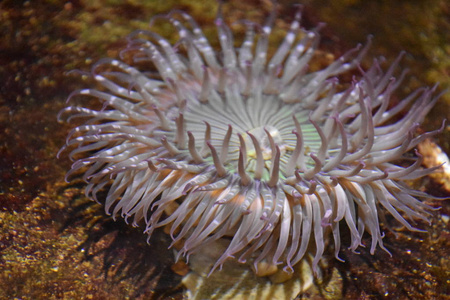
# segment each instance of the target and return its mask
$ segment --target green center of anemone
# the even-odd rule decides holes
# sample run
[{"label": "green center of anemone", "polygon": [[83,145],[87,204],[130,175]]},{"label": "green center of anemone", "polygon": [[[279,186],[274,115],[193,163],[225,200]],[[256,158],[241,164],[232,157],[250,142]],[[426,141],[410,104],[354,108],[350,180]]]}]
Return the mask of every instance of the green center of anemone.
[{"label": "green center of anemone", "polygon": [[283,156],[286,151],[286,146],[284,143],[280,133],[275,127],[269,125],[267,126],[262,126],[254,128],[250,130],[242,135],[245,142],[247,156],[250,158],[256,159],[256,151],[253,143],[248,133],[252,134],[258,141],[260,146],[263,158],[265,162],[270,161],[275,154],[273,151],[271,143],[268,134],[272,137],[274,144],[280,148],[281,156]]},{"label": "green center of anemone", "polygon": [[[208,141],[215,150],[225,169],[230,173],[239,173],[239,157],[245,153],[244,163],[245,171],[249,176],[266,181],[270,179],[272,170],[275,164],[279,165],[278,175],[281,180],[293,175],[293,170],[298,169],[299,165],[292,158],[298,143],[298,137],[292,132],[297,130],[294,117],[301,126],[303,164],[310,168],[316,163],[309,157],[309,153],[317,153],[321,143],[320,138],[315,128],[308,120],[308,112],[300,109],[296,104],[289,104],[279,105],[281,99],[272,95],[266,95],[257,101],[249,100],[252,106],[237,105],[226,105],[227,101],[218,101],[214,107],[211,103],[197,105],[184,112],[185,130],[190,132],[195,138],[195,147],[202,155],[204,162],[214,165],[214,158],[207,145]],[[256,140],[262,159],[258,169],[258,151],[255,146]],[[279,159],[275,163],[277,152],[279,150]],[[233,131],[229,134],[230,126]],[[209,139],[207,131],[209,125]],[[228,134],[230,139],[226,142]]]},{"label": "green center of anemone", "polygon": [[[286,153],[286,149],[291,147],[284,143],[283,139],[278,129],[273,126],[268,125],[254,128],[241,135],[245,142],[246,153],[248,161],[246,171],[254,175],[257,161],[257,152],[254,144],[249,134],[253,135],[258,142],[262,155],[264,162],[264,167],[262,177],[263,180],[268,180],[270,177],[270,170],[272,166],[276,153],[274,147],[275,145],[279,147],[280,151],[280,157],[283,158]],[[271,136],[273,145],[272,145],[268,135]],[[280,176],[284,176],[280,170]]]}]

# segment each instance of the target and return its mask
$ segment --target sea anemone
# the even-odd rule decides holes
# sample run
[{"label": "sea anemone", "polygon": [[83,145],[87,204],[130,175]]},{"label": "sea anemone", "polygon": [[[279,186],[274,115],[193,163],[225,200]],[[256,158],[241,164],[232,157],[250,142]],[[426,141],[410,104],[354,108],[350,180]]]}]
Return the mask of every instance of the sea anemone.
[{"label": "sea anemone", "polygon": [[[327,245],[328,233],[332,233],[336,258],[341,247],[340,224],[346,222],[351,237],[350,250],[361,247],[364,231],[371,236],[371,254],[379,246],[384,249],[380,220],[387,225],[386,216],[391,216],[409,230],[417,231],[410,223],[413,218],[428,221],[432,208],[421,201],[431,196],[407,186],[403,181],[423,177],[438,168],[422,169],[422,155],[410,152],[423,140],[440,131],[416,134],[419,125],[439,97],[433,95],[436,88],[420,88],[401,101],[393,101],[393,93],[401,85],[405,71],[396,80],[393,76],[402,55],[384,72],[378,59],[365,71],[360,65],[370,45],[354,48],[321,70],[311,71],[307,68],[319,44],[318,29],[308,31],[300,27],[300,11],[296,14],[284,39],[273,54],[269,55],[269,37],[273,28],[274,14],[262,26],[244,21],[246,32],[242,45],[234,49],[233,35],[219,11],[216,24],[220,49],[214,49],[195,21],[185,12],[175,11],[158,18],[167,19],[178,32],[179,40],[175,45],[154,32],[139,30],[129,36],[129,44],[122,54],[134,58],[131,64],[115,59],[103,59],[93,66],[91,74],[101,89],[84,89],[73,92],[67,101],[81,96],[94,97],[103,105],[97,109],[70,105],[61,112],[60,117],[86,119],[85,123],[70,131],[65,148],[71,148],[70,157],[74,162],[67,176],[84,172],[83,179],[87,182],[86,196],[104,203],[106,211],[115,217],[120,215],[135,226],[145,223],[145,232],[150,236],[156,228],[165,227],[179,251],[178,257],[190,255],[220,239],[227,243],[212,269],[220,268],[229,257],[253,264],[257,273],[259,264],[281,265],[287,273],[309,253],[313,254],[312,266],[315,271]],[[341,82],[350,69],[356,75],[351,82]],[[141,67],[150,62],[153,66],[145,71]],[[97,198],[104,191],[105,199]]]}]

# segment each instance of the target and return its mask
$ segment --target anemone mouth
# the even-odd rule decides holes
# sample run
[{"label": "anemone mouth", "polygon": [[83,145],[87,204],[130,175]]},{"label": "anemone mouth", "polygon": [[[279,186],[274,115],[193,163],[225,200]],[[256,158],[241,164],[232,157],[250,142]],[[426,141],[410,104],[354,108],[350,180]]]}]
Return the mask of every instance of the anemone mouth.
[{"label": "anemone mouth", "polygon": [[[92,76],[105,90],[85,89],[74,92],[70,97],[84,95],[94,97],[103,103],[103,109],[97,110],[70,105],[60,115],[87,119],[86,123],[74,128],[69,135],[66,147],[74,148],[69,156],[75,160],[67,177],[82,169],[87,182],[86,195],[96,200],[98,191],[108,188],[104,207],[109,213],[133,219],[135,226],[143,219],[146,224],[145,232],[150,235],[155,228],[168,226],[174,244],[184,242],[179,254],[188,256],[216,240],[227,237],[229,241],[228,247],[217,260],[213,270],[233,256],[242,262],[282,264],[287,272],[313,248],[315,252],[312,268],[316,268],[325,248],[327,228],[331,229],[337,258],[340,246],[339,223],[345,221],[351,233],[351,249],[357,249],[366,230],[372,237],[372,254],[378,244],[384,248],[378,219],[388,213],[410,230],[415,230],[403,216],[427,220],[431,208],[418,200],[429,196],[406,187],[401,181],[427,175],[437,168],[421,169],[421,155],[409,167],[403,167],[394,163],[421,141],[439,131],[415,135],[416,128],[439,97],[433,97],[434,88],[418,90],[390,109],[390,97],[403,80],[404,72],[397,81],[392,78],[401,55],[385,73],[377,61],[344,91],[337,91],[338,80],[336,76],[358,66],[370,44],[353,49],[321,71],[309,72],[307,67],[319,41],[318,31],[305,31],[300,26],[300,12],[297,13],[285,38],[269,61],[267,51],[268,38],[272,29],[273,15],[257,34],[250,23],[242,47],[234,50],[232,33],[219,15],[216,23],[220,42],[220,53],[213,49],[199,27],[189,15],[175,11],[165,17],[181,35],[178,47],[184,47],[186,56],[181,54],[165,39],[152,32],[140,31],[131,35],[128,50],[133,52],[135,61],[145,60],[152,62],[160,75],[150,78],[136,68],[118,60],[102,60],[93,67]],[[100,71],[102,65],[109,65],[113,71]],[[394,123],[388,123],[395,116],[400,119]],[[408,107],[408,113],[400,115]]]}]

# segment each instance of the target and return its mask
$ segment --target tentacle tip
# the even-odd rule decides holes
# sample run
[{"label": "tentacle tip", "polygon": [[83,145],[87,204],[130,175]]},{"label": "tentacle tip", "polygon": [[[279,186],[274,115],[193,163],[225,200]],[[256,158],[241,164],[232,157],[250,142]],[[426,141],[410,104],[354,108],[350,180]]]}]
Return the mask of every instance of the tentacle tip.
[{"label": "tentacle tip", "polygon": [[291,264],[289,262],[283,269],[284,272],[288,274],[293,274],[294,272],[294,270]]},{"label": "tentacle tip", "polygon": [[339,261],[343,263],[345,262],[345,260],[339,257],[339,252],[336,252],[335,254],[335,258]]}]

